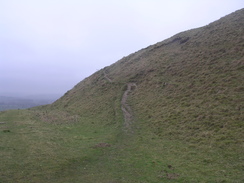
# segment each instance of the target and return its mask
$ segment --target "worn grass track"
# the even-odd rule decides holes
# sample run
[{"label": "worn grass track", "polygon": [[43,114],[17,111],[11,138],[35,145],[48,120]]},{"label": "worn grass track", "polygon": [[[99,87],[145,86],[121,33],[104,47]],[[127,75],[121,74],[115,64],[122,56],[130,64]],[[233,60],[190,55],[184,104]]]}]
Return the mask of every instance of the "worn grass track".
[{"label": "worn grass track", "polygon": [[[244,160],[243,123],[244,115],[243,111],[244,47],[243,43],[244,27],[244,11],[240,10],[204,27],[184,32],[123,58],[114,64],[98,71],[78,84],[52,105],[38,107],[28,110],[17,110],[0,112],[0,182],[41,183],[51,182],[117,183],[190,182],[244,182]],[[127,133],[124,129],[125,120],[123,116],[123,108],[128,110],[129,105],[129,128],[134,133]],[[127,83],[136,83],[136,89],[131,91]]]}]

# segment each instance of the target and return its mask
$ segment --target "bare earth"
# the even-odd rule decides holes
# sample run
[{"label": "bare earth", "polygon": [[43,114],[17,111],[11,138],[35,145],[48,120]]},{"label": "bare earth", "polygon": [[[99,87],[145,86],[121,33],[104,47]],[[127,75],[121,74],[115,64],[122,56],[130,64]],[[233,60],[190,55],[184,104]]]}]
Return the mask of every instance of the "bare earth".
[{"label": "bare earth", "polygon": [[[127,85],[127,89],[124,93],[121,100],[121,108],[123,112],[124,119],[124,123],[125,131],[128,133],[133,133],[133,131],[131,125],[133,123],[132,118],[132,111],[130,107],[127,103],[127,99],[130,93],[136,86],[136,84],[134,83],[128,83]],[[112,83],[112,78],[111,80],[105,71],[104,70],[104,75],[105,79],[111,83]]]},{"label": "bare earth", "polygon": [[133,133],[133,131],[131,125],[133,123],[132,118],[132,112],[130,107],[127,103],[127,99],[130,93],[133,89],[134,87],[135,89],[136,85],[135,83],[128,83],[127,85],[127,89],[124,93],[121,101],[121,108],[123,112],[124,118],[124,124],[126,132]]}]

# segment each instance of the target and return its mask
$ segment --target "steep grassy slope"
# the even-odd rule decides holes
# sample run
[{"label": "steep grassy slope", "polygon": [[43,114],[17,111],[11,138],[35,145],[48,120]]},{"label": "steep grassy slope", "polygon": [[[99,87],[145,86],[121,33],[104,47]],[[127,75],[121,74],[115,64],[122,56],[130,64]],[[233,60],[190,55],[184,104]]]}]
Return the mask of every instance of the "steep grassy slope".
[{"label": "steep grassy slope", "polygon": [[[130,99],[130,104],[134,112],[135,120],[135,127],[146,129],[153,132],[159,137],[163,139],[175,139],[192,144],[194,146],[204,145],[209,148],[218,147],[231,151],[238,151],[239,154],[243,153],[243,114],[244,44],[244,14],[242,9],[231,15],[221,19],[204,27],[188,31],[178,34],[167,40],[148,47],[124,58],[109,67],[103,69],[96,73],[79,84],[65,96],[53,105],[54,107],[59,106],[66,107],[69,112],[83,116],[95,116],[102,120],[102,123],[110,123],[117,120],[120,115],[119,104],[123,89],[126,88],[126,84],[130,82],[136,83],[137,86]],[[237,156],[237,160],[241,157]]]},{"label": "steep grassy slope", "polygon": [[111,123],[121,116],[119,104],[123,90],[125,90],[127,83],[134,82],[137,86],[136,91],[132,93],[130,102],[137,120],[135,124],[144,123],[159,136],[164,136],[176,138],[192,142],[204,142],[219,146],[233,144],[240,144],[243,139],[242,131],[243,113],[243,93],[244,89],[243,84],[244,75],[243,71],[244,65],[244,14],[242,9],[229,16],[223,18],[202,28],[187,31],[176,35],[169,39],[139,51],[124,58],[109,67],[103,69],[83,81],[76,86],[58,101],[51,106],[55,108],[63,108],[70,113],[77,114],[88,117],[95,116],[103,119],[103,123]]},{"label": "steep grassy slope", "polygon": [[[52,182],[111,182],[115,183],[130,182],[244,182],[243,110],[244,48],[244,8],[204,27],[180,33],[164,41],[148,47],[121,59],[110,66],[102,69],[79,83],[53,104],[29,110],[2,112],[0,116],[0,121],[6,122],[0,126],[1,148],[1,156],[6,158],[0,166],[1,172],[0,182]],[[22,167],[23,171],[19,172]]]}]

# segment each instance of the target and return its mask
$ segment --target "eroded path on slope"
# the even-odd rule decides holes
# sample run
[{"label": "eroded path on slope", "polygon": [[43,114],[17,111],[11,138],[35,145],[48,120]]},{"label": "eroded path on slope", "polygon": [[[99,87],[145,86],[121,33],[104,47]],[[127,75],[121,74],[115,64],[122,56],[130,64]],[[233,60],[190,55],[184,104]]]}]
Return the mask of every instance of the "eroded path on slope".
[{"label": "eroded path on slope", "polygon": [[106,80],[107,80],[111,83],[112,83],[112,79],[109,78],[105,70],[103,73]]},{"label": "eroded path on slope", "polygon": [[[132,111],[130,106],[128,105],[127,100],[128,97],[132,90],[136,88],[136,84],[134,83],[127,83],[127,88],[122,97],[121,102],[121,109],[123,113],[124,119],[124,130],[128,133],[133,133],[132,127],[133,119]],[[106,72],[105,70],[103,73],[106,80],[111,83],[113,82],[111,78],[110,78]]]},{"label": "eroded path on slope", "polygon": [[136,86],[136,84],[134,83],[128,83],[127,85],[127,89],[124,93],[121,100],[121,108],[123,112],[124,119],[124,123],[125,131],[128,133],[133,133],[132,125],[133,121],[132,111],[130,106],[127,103],[127,99],[130,93]]}]

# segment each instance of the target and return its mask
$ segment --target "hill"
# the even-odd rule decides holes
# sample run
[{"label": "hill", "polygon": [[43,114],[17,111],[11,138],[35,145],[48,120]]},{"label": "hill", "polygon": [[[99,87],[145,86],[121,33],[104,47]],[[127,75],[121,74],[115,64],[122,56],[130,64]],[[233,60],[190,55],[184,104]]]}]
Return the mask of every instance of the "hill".
[{"label": "hill", "polygon": [[[243,122],[244,38],[244,8],[206,26],[180,33],[168,39],[143,49],[123,58],[110,66],[105,67],[79,83],[53,104],[22,111],[3,112],[0,116],[0,120],[5,121],[1,137],[6,140],[2,148],[7,158],[3,162],[2,180],[11,180],[10,175],[14,173],[14,180],[21,182],[59,182],[182,182],[244,182]],[[16,164],[9,159],[17,152],[13,148],[18,150],[18,160],[27,157],[22,163]],[[24,143],[27,150],[11,142],[11,137],[17,138],[13,135],[19,135],[19,143]],[[16,171],[25,165],[22,174]],[[38,165],[33,163],[38,160]]]},{"label": "hill", "polygon": [[[101,70],[78,84],[50,107],[64,109],[71,114],[76,114],[89,117],[94,115],[102,119],[104,124],[108,124],[114,122],[117,115],[121,117],[120,102],[123,92],[126,88],[128,83],[136,83],[136,88],[131,94],[129,101],[135,117],[135,125],[142,123],[146,123],[150,129],[160,136],[174,134],[174,138],[184,139],[188,141],[204,141],[211,138],[212,144],[222,138],[231,143],[241,140],[240,128],[242,124],[243,96],[243,79],[244,49],[243,30],[244,26],[243,19],[243,9],[233,14],[201,28],[180,33],[167,40],[148,47],[126,57],[112,65]],[[238,131],[229,136],[224,131],[230,129]],[[164,129],[168,129],[166,133]]]}]

